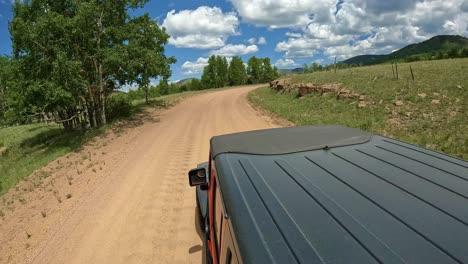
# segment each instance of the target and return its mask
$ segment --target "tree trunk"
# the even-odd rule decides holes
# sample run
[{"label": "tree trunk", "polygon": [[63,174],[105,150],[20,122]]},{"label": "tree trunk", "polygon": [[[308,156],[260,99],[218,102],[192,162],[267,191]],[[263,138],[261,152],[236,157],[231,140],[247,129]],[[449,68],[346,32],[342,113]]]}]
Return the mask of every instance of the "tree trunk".
[{"label": "tree trunk", "polygon": [[90,124],[91,127],[97,127],[96,112],[96,106],[95,99],[93,91],[91,87],[88,87],[89,100],[90,101],[86,102],[86,106],[88,113],[89,117],[88,117]]},{"label": "tree trunk", "polygon": [[149,91],[148,84],[146,84],[145,87],[145,100],[146,104],[149,104]]},{"label": "tree trunk", "polygon": [[91,122],[89,112],[88,105],[85,99],[83,98],[82,98],[84,110],[84,116],[85,124],[85,128],[88,129],[91,127]]},{"label": "tree trunk", "polygon": [[100,125],[102,126],[106,125],[106,117],[105,112],[106,98],[104,85],[103,80],[103,72],[102,65],[100,62],[98,71],[99,73],[99,96],[101,109],[100,110]]}]

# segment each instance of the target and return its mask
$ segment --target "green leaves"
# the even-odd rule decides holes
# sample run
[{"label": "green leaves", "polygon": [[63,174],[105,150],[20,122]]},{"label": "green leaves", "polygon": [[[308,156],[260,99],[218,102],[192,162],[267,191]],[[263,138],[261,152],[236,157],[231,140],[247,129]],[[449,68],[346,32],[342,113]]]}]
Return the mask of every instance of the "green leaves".
[{"label": "green leaves", "polygon": [[241,58],[237,56],[233,57],[230,63],[228,73],[229,71],[229,83],[231,86],[238,85],[242,85],[246,83],[247,79],[247,75],[246,71],[245,66]]},{"label": "green leaves", "polygon": [[[52,112],[65,119],[79,115],[92,127],[106,124],[106,97],[121,85],[136,83],[147,90],[150,78],[162,77],[167,80],[171,76],[170,65],[176,61],[174,57],[166,58],[164,46],[168,43],[169,35],[147,14],[131,18],[127,9],[142,7],[148,0],[105,0],[101,1],[87,0],[36,0],[34,1],[16,2],[13,8],[14,17],[10,24],[10,31],[12,36],[14,59],[18,64],[18,74],[25,78],[18,78],[18,93],[22,103],[17,104],[25,108],[17,111],[33,112],[37,110]],[[70,126],[75,126],[80,124],[74,123]]]},{"label": "green leaves", "polygon": [[269,58],[260,58],[252,57],[248,60],[247,70],[241,58],[237,56],[234,56],[228,65],[227,58],[213,55],[208,59],[208,64],[204,69],[201,80],[202,84],[205,89],[210,88],[216,88],[223,87],[228,85],[232,86],[239,85],[249,83],[251,84],[269,82],[279,77],[276,66],[272,68]]},{"label": "green leaves", "polygon": [[254,56],[249,59],[247,69],[248,79],[248,83],[254,84],[257,83],[263,83],[271,81],[279,77],[279,75],[276,68],[272,68],[271,63],[269,58],[257,58]]}]

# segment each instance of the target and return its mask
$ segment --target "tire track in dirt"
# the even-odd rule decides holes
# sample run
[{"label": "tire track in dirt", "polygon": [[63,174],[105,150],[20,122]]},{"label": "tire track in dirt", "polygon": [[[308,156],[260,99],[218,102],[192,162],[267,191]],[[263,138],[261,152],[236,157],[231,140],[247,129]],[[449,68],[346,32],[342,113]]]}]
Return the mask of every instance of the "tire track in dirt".
[{"label": "tire track in dirt", "polygon": [[[272,120],[256,112],[246,101],[246,93],[259,86],[250,86],[207,93],[188,98],[172,108],[165,110],[151,110],[143,118],[148,121],[133,128],[127,128],[111,141],[106,139],[105,144],[98,140],[95,144],[84,149],[99,152],[94,163],[106,164],[94,174],[90,168],[80,175],[74,175],[76,182],[67,187],[73,194],[73,198],[54,209],[53,214],[44,218],[28,216],[38,213],[32,211],[50,204],[53,198],[36,201],[34,205],[17,208],[0,227],[0,241],[6,241],[0,247],[0,263],[201,263],[202,242],[196,231],[195,222],[195,189],[188,187],[187,170],[208,159],[209,149],[209,139],[214,135],[273,127]],[[23,226],[33,231],[34,244],[30,238],[20,237]],[[71,177],[70,171],[75,169],[69,166],[58,172]],[[55,188],[64,188],[58,181]],[[24,246],[27,242],[31,244],[28,248]]]}]

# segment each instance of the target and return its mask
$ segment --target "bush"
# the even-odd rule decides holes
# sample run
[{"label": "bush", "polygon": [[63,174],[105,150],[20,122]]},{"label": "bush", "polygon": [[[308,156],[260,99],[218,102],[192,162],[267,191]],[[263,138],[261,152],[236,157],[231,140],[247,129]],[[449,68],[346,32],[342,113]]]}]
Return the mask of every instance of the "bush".
[{"label": "bush", "polygon": [[112,93],[108,98],[106,107],[107,115],[109,119],[109,120],[113,120],[124,117],[128,117],[130,115],[132,106],[129,96],[125,93]]},{"label": "bush", "polygon": [[145,91],[142,89],[138,89],[136,90],[129,90],[128,93],[128,97],[130,101],[136,100],[139,99],[144,99],[145,97]]}]

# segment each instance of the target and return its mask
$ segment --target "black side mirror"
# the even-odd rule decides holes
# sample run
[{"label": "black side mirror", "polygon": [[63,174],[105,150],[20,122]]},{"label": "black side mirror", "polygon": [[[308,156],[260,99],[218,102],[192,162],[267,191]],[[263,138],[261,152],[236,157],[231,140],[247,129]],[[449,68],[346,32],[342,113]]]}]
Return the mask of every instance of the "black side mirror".
[{"label": "black side mirror", "polygon": [[207,173],[205,168],[197,168],[189,171],[189,174],[188,172],[190,186],[205,185],[207,182]]}]

